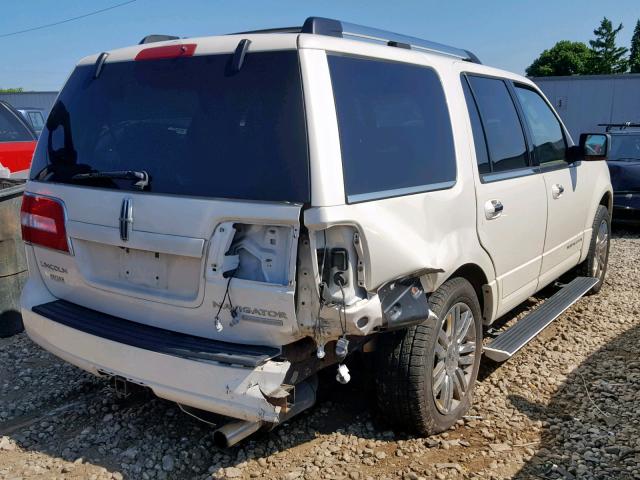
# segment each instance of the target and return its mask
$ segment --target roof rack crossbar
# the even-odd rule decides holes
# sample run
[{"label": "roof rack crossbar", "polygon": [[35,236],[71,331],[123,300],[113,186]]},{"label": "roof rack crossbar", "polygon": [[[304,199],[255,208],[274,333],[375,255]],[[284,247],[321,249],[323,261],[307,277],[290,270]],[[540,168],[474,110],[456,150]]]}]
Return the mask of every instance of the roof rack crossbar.
[{"label": "roof rack crossbar", "polygon": [[401,46],[406,49],[407,44],[412,49],[455,57],[459,59],[476,63],[481,63],[477,56],[466,50],[415,37],[395,33],[379,29],[341,21],[319,17],[309,17],[305,22],[301,29],[301,33],[311,33],[369,41],[392,46]]},{"label": "roof rack crossbar", "polygon": [[294,27],[280,27],[274,28],[253,30],[247,31],[237,32],[229,34],[230,35],[252,34],[267,33],[300,33],[302,27],[298,26]]},{"label": "roof rack crossbar", "polygon": [[640,123],[628,122],[624,122],[626,123],[601,123],[597,125],[606,127],[607,132],[614,128],[626,129],[627,128],[640,128]]}]

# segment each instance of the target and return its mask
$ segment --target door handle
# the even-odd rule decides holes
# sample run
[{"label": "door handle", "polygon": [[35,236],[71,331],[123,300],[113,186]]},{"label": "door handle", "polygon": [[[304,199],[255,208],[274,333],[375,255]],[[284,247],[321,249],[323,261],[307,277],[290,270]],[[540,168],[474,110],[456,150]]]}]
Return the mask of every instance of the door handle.
[{"label": "door handle", "polygon": [[561,197],[564,192],[564,188],[563,185],[559,184],[554,184],[552,187],[552,195],[554,199],[559,199],[557,198]]},{"label": "door handle", "polygon": [[485,217],[489,220],[499,217],[502,213],[504,209],[503,203],[499,200],[490,200],[485,203]]}]

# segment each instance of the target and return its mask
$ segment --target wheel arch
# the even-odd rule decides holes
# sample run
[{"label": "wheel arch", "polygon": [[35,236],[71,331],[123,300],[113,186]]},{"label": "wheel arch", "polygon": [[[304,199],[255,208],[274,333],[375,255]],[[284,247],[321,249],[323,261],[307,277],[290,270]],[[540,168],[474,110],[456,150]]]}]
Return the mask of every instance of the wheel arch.
[{"label": "wheel arch", "polygon": [[472,263],[465,263],[456,269],[447,279],[459,277],[466,279],[473,287],[476,292],[481,309],[484,323],[487,324],[491,322],[495,305],[494,294],[495,290],[489,286],[489,278],[484,270],[478,264]]},{"label": "wheel arch", "polygon": [[602,196],[600,200],[599,205],[603,205],[604,206],[608,209],[609,215],[611,218],[612,212],[613,197],[611,191],[607,190]]},{"label": "wheel arch", "polygon": [[613,201],[613,193],[610,185],[607,187],[602,189],[600,194],[594,197],[599,201],[597,203],[593,202],[592,206],[590,207],[588,215],[585,222],[585,233],[583,241],[582,250],[579,263],[583,262],[587,257],[592,234],[591,228],[598,208],[601,205],[608,209],[610,221],[612,217]]}]

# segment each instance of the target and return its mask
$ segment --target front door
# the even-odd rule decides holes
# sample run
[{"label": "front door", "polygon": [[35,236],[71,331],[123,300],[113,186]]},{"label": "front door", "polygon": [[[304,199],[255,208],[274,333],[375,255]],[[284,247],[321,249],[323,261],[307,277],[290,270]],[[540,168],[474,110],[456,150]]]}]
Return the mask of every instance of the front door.
[{"label": "front door", "polygon": [[578,263],[582,247],[585,220],[590,198],[588,184],[584,170],[578,162],[570,165],[565,161],[567,141],[561,124],[554,112],[542,96],[530,86],[516,84],[514,88],[530,133],[533,153],[542,173],[546,189],[547,224],[539,288],[549,283]]}]

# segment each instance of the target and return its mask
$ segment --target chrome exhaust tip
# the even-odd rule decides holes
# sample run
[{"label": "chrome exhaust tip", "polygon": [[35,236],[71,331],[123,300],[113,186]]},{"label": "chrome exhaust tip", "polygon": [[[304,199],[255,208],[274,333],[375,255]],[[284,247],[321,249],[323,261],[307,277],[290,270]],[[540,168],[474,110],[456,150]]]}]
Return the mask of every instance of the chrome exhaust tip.
[{"label": "chrome exhaust tip", "polygon": [[240,421],[237,421],[228,423],[214,431],[214,443],[221,448],[227,448],[236,444],[257,431],[262,427],[262,422]]}]

